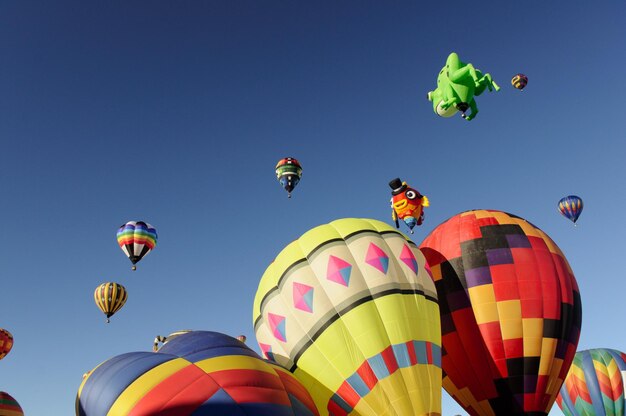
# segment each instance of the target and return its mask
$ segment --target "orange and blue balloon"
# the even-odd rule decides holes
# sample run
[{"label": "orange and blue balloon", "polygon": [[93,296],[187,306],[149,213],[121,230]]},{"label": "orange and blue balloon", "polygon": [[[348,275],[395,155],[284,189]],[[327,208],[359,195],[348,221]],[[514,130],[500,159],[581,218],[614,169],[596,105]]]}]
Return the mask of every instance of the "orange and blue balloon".
[{"label": "orange and blue balloon", "polygon": [[583,200],[579,197],[575,195],[569,195],[561,199],[558,204],[558,209],[561,214],[575,224],[582,212],[583,208]]},{"label": "orange and blue balloon", "polygon": [[133,265],[131,270],[136,270],[136,264],[156,246],[158,236],[155,228],[146,222],[140,221],[130,221],[118,228],[117,236],[117,240],[120,247],[130,260]]},{"label": "orange and blue balloon", "polygon": [[625,388],[626,378],[626,353],[612,349],[596,348],[577,352],[564,383],[557,398],[557,403],[566,416],[626,416]]}]

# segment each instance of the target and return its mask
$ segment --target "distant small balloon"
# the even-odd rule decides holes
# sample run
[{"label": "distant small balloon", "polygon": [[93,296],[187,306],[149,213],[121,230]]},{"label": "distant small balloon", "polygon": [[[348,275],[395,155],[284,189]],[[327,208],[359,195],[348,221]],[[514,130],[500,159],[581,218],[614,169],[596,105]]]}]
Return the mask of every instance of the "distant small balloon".
[{"label": "distant small balloon", "polygon": [[235,338],[241,342],[245,343],[247,339],[248,338],[244,335],[240,335]]},{"label": "distant small balloon", "polygon": [[513,87],[519,90],[523,90],[526,86],[528,82],[528,77],[525,75],[520,73],[516,75],[512,78],[511,83]]},{"label": "distant small balloon", "polygon": [[276,177],[279,182],[288,193],[288,197],[291,198],[291,193],[300,181],[302,174],[302,168],[299,162],[295,158],[287,157],[280,160],[277,164],[275,168]]},{"label": "distant small balloon", "polygon": [[94,294],[94,299],[97,306],[107,317],[107,323],[111,322],[109,318],[123,307],[127,299],[127,292],[123,285],[112,282],[108,282],[102,284],[95,289]]},{"label": "distant small balloon", "polygon": [[0,328],[0,360],[4,358],[11,350],[13,345],[13,336],[8,330]]},{"label": "distant small balloon", "polygon": [[558,209],[561,214],[575,224],[582,212],[583,208],[583,200],[579,197],[575,195],[570,195],[561,199],[558,204]]},{"label": "distant small balloon", "polygon": [[136,264],[156,246],[158,236],[155,228],[151,225],[142,221],[130,221],[118,228],[117,237],[118,244],[127,256],[133,265],[131,270],[136,270]]}]

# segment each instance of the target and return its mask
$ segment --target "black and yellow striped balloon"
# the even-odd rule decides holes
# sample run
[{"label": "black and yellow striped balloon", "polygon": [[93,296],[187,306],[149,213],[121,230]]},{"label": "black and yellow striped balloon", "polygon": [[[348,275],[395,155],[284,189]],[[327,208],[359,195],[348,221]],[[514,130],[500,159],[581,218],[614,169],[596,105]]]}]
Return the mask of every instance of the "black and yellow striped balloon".
[{"label": "black and yellow striped balloon", "polygon": [[523,90],[526,86],[528,82],[528,77],[525,75],[520,73],[516,75],[512,78],[511,83],[516,89]]},{"label": "black and yellow striped balloon", "polygon": [[127,299],[127,292],[123,285],[112,282],[108,282],[102,284],[94,290],[94,299],[97,306],[107,317],[107,323],[109,323],[109,318],[123,307]]}]

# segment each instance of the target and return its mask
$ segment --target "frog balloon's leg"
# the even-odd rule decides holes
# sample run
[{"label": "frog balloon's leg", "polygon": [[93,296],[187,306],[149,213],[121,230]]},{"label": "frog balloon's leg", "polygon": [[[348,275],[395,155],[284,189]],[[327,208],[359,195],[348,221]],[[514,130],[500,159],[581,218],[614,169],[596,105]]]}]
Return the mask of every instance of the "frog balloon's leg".
[{"label": "frog balloon's leg", "polygon": [[[479,79],[479,83],[483,86],[481,91],[481,93],[485,86],[490,90],[488,91],[493,91],[495,88],[495,91],[499,91],[500,87],[494,82],[490,74],[488,73],[487,73]],[[476,93],[475,95],[480,95]]]},{"label": "frog balloon's leg", "polygon": [[442,102],[441,107],[444,111],[445,110],[451,106],[455,106],[458,102],[458,98],[457,98],[453,88],[452,87],[449,83],[443,87]]},{"label": "frog balloon's leg", "polygon": [[478,108],[476,103],[473,97],[469,104],[470,106],[471,113],[469,114],[465,114],[467,113],[462,114],[463,118],[464,118],[469,121],[470,120],[472,120],[476,116],[478,112]]}]

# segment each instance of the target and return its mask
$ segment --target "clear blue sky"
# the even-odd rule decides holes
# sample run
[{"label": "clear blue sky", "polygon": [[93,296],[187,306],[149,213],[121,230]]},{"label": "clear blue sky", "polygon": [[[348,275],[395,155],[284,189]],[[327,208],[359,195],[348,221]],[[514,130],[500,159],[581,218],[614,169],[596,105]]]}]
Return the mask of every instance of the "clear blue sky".
[{"label": "clear blue sky", "polygon": [[[546,231],[567,255],[577,277],[583,301],[583,325],[579,348],[604,347],[626,350],[623,301],[626,285],[623,269],[625,224],[623,217],[626,144],[625,3],[569,1],[485,2],[265,1],[37,1],[0,1],[0,213],[3,223],[0,241],[0,325],[15,334],[15,348],[0,364],[0,389],[11,393],[29,415],[70,415],[82,374],[104,360],[124,352],[150,349],[154,336],[188,328],[246,335],[256,350],[252,325],[252,302],[261,274],[282,248],[311,227],[342,217],[370,217],[390,222],[388,181],[398,175],[430,198],[425,224],[413,236],[418,244],[435,226],[458,212],[475,208],[500,209],[522,216]],[[478,97],[480,113],[472,122],[436,117],[426,96],[451,50],[493,76],[503,90]],[[141,262],[135,273],[114,239],[117,227],[128,220],[145,220],[158,227],[158,248]],[[93,288],[111,279],[128,287],[129,300],[108,326],[93,301]],[[284,155],[299,158],[305,174],[291,201],[275,180],[273,165]],[[556,201],[570,193],[582,196],[586,205],[577,228],[556,213]],[[519,71],[531,79],[524,93],[514,90],[508,81]],[[443,414],[465,413],[444,393]],[[556,405],[550,415],[561,415]]]}]

